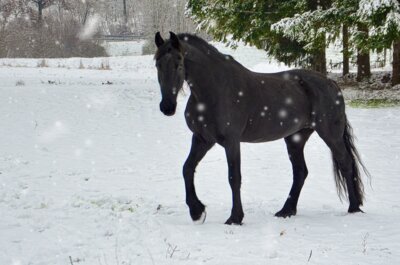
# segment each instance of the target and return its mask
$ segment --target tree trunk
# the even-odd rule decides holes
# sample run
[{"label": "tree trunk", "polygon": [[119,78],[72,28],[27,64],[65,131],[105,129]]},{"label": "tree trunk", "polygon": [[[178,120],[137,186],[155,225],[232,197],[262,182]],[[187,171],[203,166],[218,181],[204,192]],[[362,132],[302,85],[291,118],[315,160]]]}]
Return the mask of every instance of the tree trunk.
[{"label": "tree trunk", "polygon": [[128,18],[127,7],[126,0],[123,0],[123,7],[124,23],[124,33],[125,35],[128,31]]},{"label": "tree trunk", "polygon": [[325,47],[323,48],[311,55],[311,69],[325,75],[327,74],[326,59],[326,51]]},{"label": "tree trunk", "polygon": [[343,39],[343,52],[342,50],[343,58],[343,71],[342,75],[345,76],[349,74],[349,59],[350,55],[349,48],[349,38],[348,25],[344,24],[343,25],[342,29]]},{"label": "tree trunk", "polygon": [[84,17],[83,15],[82,25],[85,25],[88,18],[89,17],[90,9],[91,8],[88,3],[86,3]]},{"label": "tree trunk", "polygon": [[[322,47],[310,54],[310,68],[313,70],[325,75],[327,74],[327,68],[326,63],[327,65],[326,54],[326,48],[323,44],[323,47]],[[320,42],[325,44],[326,42],[326,38],[327,37],[323,36],[320,41]]]},{"label": "tree trunk", "polygon": [[125,24],[127,24],[128,20],[127,7],[126,0],[123,0],[123,12]]},{"label": "tree trunk", "polygon": [[[371,74],[370,65],[370,60],[369,51],[366,51],[361,48],[363,47],[358,47],[357,50],[357,81],[362,81],[370,78]],[[366,38],[368,38],[368,27],[364,24],[359,23],[358,25],[358,29],[359,31],[364,33]]]},{"label": "tree trunk", "polygon": [[399,84],[400,84],[400,40],[396,40],[393,44],[393,60],[392,67],[393,65],[392,74],[392,84],[393,86]]},{"label": "tree trunk", "polygon": [[[326,59],[326,38],[324,34],[319,41],[323,44],[321,48],[310,55],[311,69],[321,73],[325,75],[327,74]],[[332,0],[307,0],[307,4],[309,9],[312,10],[318,10],[316,9],[321,8],[325,9],[326,8],[326,4]],[[316,25],[316,31],[319,27],[319,25]]]},{"label": "tree trunk", "polygon": [[38,23],[41,24],[42,22],[43,4],[42,2],[38,2]]}]

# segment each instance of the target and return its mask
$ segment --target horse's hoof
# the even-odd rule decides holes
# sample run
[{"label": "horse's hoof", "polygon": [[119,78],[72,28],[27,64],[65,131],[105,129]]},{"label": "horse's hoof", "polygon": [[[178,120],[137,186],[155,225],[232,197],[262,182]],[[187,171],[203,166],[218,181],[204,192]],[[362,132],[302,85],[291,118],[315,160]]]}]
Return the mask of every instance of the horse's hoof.
[{"label": "horse's hoof", "polygon": [[290,218],[292,216],[296,215],[297,211],[294,209],[289,209],[283,208],[283,209],[279,211],[276,213],[275,214],[276,217],[280,217],[285,218],[289,217]]},{"label": "horse's hoof", "polygon": [[364,211],[363,211],[358,207],[349,207],[348,212],[349,213],[355,213],[359,212],[364,213]]},{"label": "horse's hoof", "polygon": [[193,220],[194,224],[199,225],[204,223],[207,215],[206,210],[204,210],[201,214],[199,218],[197,220]]},{"label": "horse's hoof", "polygon": [[236,219],[231,217],[224,223],[227,225],[241,225],[243,224],[241,219],[240,221],[238,220],[234,220]]}]

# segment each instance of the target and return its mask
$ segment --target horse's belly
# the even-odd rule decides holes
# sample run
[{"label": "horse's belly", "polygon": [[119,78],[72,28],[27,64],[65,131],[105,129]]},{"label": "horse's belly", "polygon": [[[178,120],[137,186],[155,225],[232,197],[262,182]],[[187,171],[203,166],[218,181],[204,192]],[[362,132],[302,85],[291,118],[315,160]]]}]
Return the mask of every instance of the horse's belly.
[{"label": "horse's belly", "polygon": [[249,119],[246,127],[241,137],[241,142],[252,142],[252,143],[273,141],[279,139],[286,137],[293,134],[306,127],[309,127],[310,125],[309,117],[305,115],[295,115],[285,114],[288,116],[282,117],[286,115],[282,113],[280,118],[278,113],[278,118],[272,117],[262,117],[254,119]]}]

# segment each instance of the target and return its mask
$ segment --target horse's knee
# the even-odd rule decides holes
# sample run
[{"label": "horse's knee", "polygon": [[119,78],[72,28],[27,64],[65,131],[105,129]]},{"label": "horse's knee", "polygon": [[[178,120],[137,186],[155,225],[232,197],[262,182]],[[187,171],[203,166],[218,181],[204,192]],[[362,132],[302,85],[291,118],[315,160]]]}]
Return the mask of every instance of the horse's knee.
[{"label": "horse's knee", "polygon": [[293,161],[292,160],[293,168],[293,173],[295,178],[297,178],[306,179],[308,175],[308,170],[306,164],[305,166],[305,162],[300,164],[297,163],[297,164]]},{"label": "horse's knee", "polygon": [[303,169],[302,171],[294,172],[293,177],[294,185],[301,185],[301,187],[304,183],[308,175],[308,173],[307,169]]},{"label": "horse's knee", "polygon": [[308,175],[308,171],[307,167],[304,167],[302,171],[302,173],[304,180],[306,179]]}]

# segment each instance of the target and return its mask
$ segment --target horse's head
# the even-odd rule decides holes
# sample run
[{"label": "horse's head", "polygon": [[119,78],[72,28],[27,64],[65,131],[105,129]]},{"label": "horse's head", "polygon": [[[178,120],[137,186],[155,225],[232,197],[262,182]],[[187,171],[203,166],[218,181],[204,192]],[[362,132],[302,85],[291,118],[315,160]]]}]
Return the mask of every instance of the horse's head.
[{"label": "horse's head", "polygon": [[182,87],[185,79],[184,62],[181,43],[178,38],[174,33],[170,32],[170,39],[165,42],[158,31],[155,36],[155,42],[158,49],[157,50],[155,57],[158,74],[158,80],[160,85],[162,97],[160,104],[160,109],[165,115],[170,116],[174,115],[176,110],[178,93]]}]

